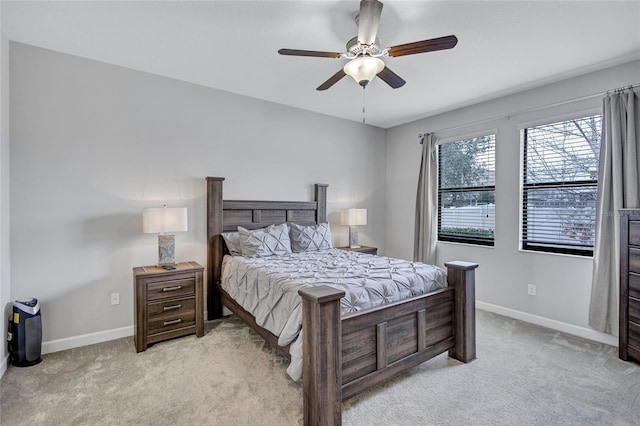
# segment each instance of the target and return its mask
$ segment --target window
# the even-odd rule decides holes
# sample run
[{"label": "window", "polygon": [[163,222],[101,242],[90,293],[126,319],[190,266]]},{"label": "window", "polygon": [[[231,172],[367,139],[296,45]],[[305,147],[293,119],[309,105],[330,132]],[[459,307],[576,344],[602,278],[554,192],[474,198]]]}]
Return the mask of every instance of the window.
[{"label": "window", "polygon": [[439,164],[438,193],[438,240],[459,242],[493,246],[495,225],[495,135],[487,135],[443,144],[439,146],[438,157]]},{"label": "window", "polygon": [[594,240],[598,167],[601,135],[602,115],[594,115],[575,119],[528,128],[522,130],[523,152],[522,214],[522,249],[590,256],[593,252]]}]

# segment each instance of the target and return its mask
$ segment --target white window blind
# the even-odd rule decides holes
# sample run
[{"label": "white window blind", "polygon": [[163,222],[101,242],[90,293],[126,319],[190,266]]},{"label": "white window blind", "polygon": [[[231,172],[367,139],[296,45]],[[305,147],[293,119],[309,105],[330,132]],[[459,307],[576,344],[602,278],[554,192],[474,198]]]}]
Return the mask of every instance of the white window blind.
[{"label": "white window blind", "polygon": [[495,219],[495,135],[486,135],[447,143],[440,145],[438,153],[439,166],[438,193],[438,240],[460,242],[473,244],[494,245]]},{"label": "white window blind", "polygon": [[523,150],[522,215],[522,249],[582,255],[592,255],[594,243],[597,182],[602,119],[601,114],[527,128],[522,131]]}]

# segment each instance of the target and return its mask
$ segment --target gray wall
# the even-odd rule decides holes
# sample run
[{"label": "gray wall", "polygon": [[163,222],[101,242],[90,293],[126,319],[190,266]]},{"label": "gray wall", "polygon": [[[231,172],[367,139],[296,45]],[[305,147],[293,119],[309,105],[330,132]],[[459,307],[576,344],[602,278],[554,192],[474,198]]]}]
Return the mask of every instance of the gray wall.
[{"label": "gray wall", "polygon": [[9,134],[9,43],[5,35],[0,30],[0,309],[2,326],[0,330],[2,331],[0,348],[0,377],[6,367],[6,361],[8,354],[7,343],[5,337],[7,333],[7,319],[11,308],[10,303],[11,299],[10,276],[10,229],[9,206],[9,185],[10,181],[9,170],[10,157],[9,152],[10,147]]},{"label": "gray wall", "polygon": [[[338,225],[338,211],[352,206],[369,208],[369,225],[360,229],[361,242],[384,248],[385,150],[385,130],[296,109],[21,44],[11,43],[11,297],[36,297],[42,301],[44,350],[56,350],[110,335],[99,335],[102,331],[119,330],[125,335],[133,332],[132,267],[157,263],[157,236],[142,233],[141,216],[144,207],[187,206],[190,231],[176,234],[177,259],[205,262],[205,176],[225,176],[224,196],[231,199],[312,200],[314,183],[328,183],[328,211],[336,245],[345,245],[349,239],[345,227]],[[110,306],[111,292],[120,292],[120,305]]]},{"label": "gray wall", "polygon": [[[176,234],[177,259],[205,262],[205,176],[225,176],[225,198],[311,200],[314,182],[329,183],[328,209],[336,246],[348,243],[347,230],[338,224],[338,211],[351,206],[369,208],[369,225],[360,229],[361,242],[378,246],[381,253],[402,258],[412,258],[415,189],[420,156],[417,134],[462,125],[486,118],[574,99],[637,82],[639,61],[385,130],[16,43],[2,41],[2,116],[0,234],[2,252],[0,298],[3,304],[20,297],[36,296],[42,301],[45,351],[63,349],[132,333],[133,316],[131,267],[156,263],[157,237],[141,233],[141,210],[150,206],[186,206],[189,210],[189,232]],[[586,330],[592,260],[588,258],[522,252],[518,248],[520,126],[599,109],[601,99],[594,97],[439,134],[444,137],[461,137],[488,130],[497,130],[496,245],[493,249],[440,242],[437,263],[457,259],[479,261],[477,293],[481,305],[530,320],[545,319],[544,325],[567,325]],[[7,47],[10,47],[11,145],[7,145]],[[120,292],[121,305],[109,306],[109,294]],[[538,285],[537,297],[526,296],[526,284]],[[10,207],[11,263],[8,256]],[[11,192],[6,175],[10,169]]]},{"label": "gray wall", "polygon": [[[519,251],[520,161],[520,142],[519,129],[523,126],[556,121],[585,113],[601,112],[602,96],[588,96],[627,85],[640,82],[640,60],[627,64],[454,111],[394,128],[387,131],[386,254],[411,259],[413,251],[414,214],[417,177],[421,154],[418,133],[434,132],[442,138],[462,138],[479,133],[496,131],[496,235],[494,248],[440,242],[437,246],[437,264],[456,259],[477,262],[481,265],[477,272],[477,298],[480,307],[605,341],[616,342],[611,336],[597,335],[588,326],[588,310],[591,288],[592,258]],[[503,118],[448,131],[439,131],[514,112],[510,118]],[[537,297],[527,296],[527,284],[537,284]],[[538,108],[572,99],[589,98],[552,107]],[[535,109],[526,113],[517,113],[528,109]]]}]

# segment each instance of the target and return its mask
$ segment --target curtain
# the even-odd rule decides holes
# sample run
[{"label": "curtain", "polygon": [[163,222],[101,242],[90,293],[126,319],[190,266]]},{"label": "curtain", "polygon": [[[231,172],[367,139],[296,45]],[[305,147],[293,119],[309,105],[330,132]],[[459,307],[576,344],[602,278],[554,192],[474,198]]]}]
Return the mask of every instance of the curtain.
[{"label": "curtain", "polygon": [[435,264],[436,258],[437,222],[437,184],[438,172],[437,149],[437,138],[432,134],[428,134],[421,140],[422,148],[422,157],[419,175],[416,202],[415,228],[414,245],[414,261],[418,261],[430,264]]},{"label": "curtain", "polygon": [[618,211],[622,208],[639,207],[639,195],[640,183],[638,177],[638,169],[640,165],[639,149],[637,150],[639,123],[638,115],[635,111],[635,96],[632,88],[609,95],[604,98],[602,139],[600,153],[597,198],[594,262],[592,278],[592,289],[589,316],[589,325],[599,331],[617,335],[619,330],[618,318],[619,302],[619,249],[620,240]]}]

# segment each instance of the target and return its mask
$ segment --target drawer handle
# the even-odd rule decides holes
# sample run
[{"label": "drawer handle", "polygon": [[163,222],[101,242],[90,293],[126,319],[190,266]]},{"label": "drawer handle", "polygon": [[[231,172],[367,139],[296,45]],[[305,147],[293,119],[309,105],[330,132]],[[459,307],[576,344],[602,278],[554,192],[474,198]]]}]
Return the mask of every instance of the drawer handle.
[{"label": "drawer handle", "polygon": [[169,325],[178,324],[182,322],[182,319],[175,319],[177,320],[165,321],[163,323],[164,327],[165,326]]},{"label": "drawer handle", "polygon": [[162,291],[165,292],[169,292],[178,290],[182,288],[182,286],[181,285],[177,285],[179,286],[167,287],[163,288]]},{"label": "drawer handle", "polygon": [[179,309],[183,306],[180,304],[176,304],[178,305],[166,306],[163,308],[163,312],[169,311],[172,310]]}]

